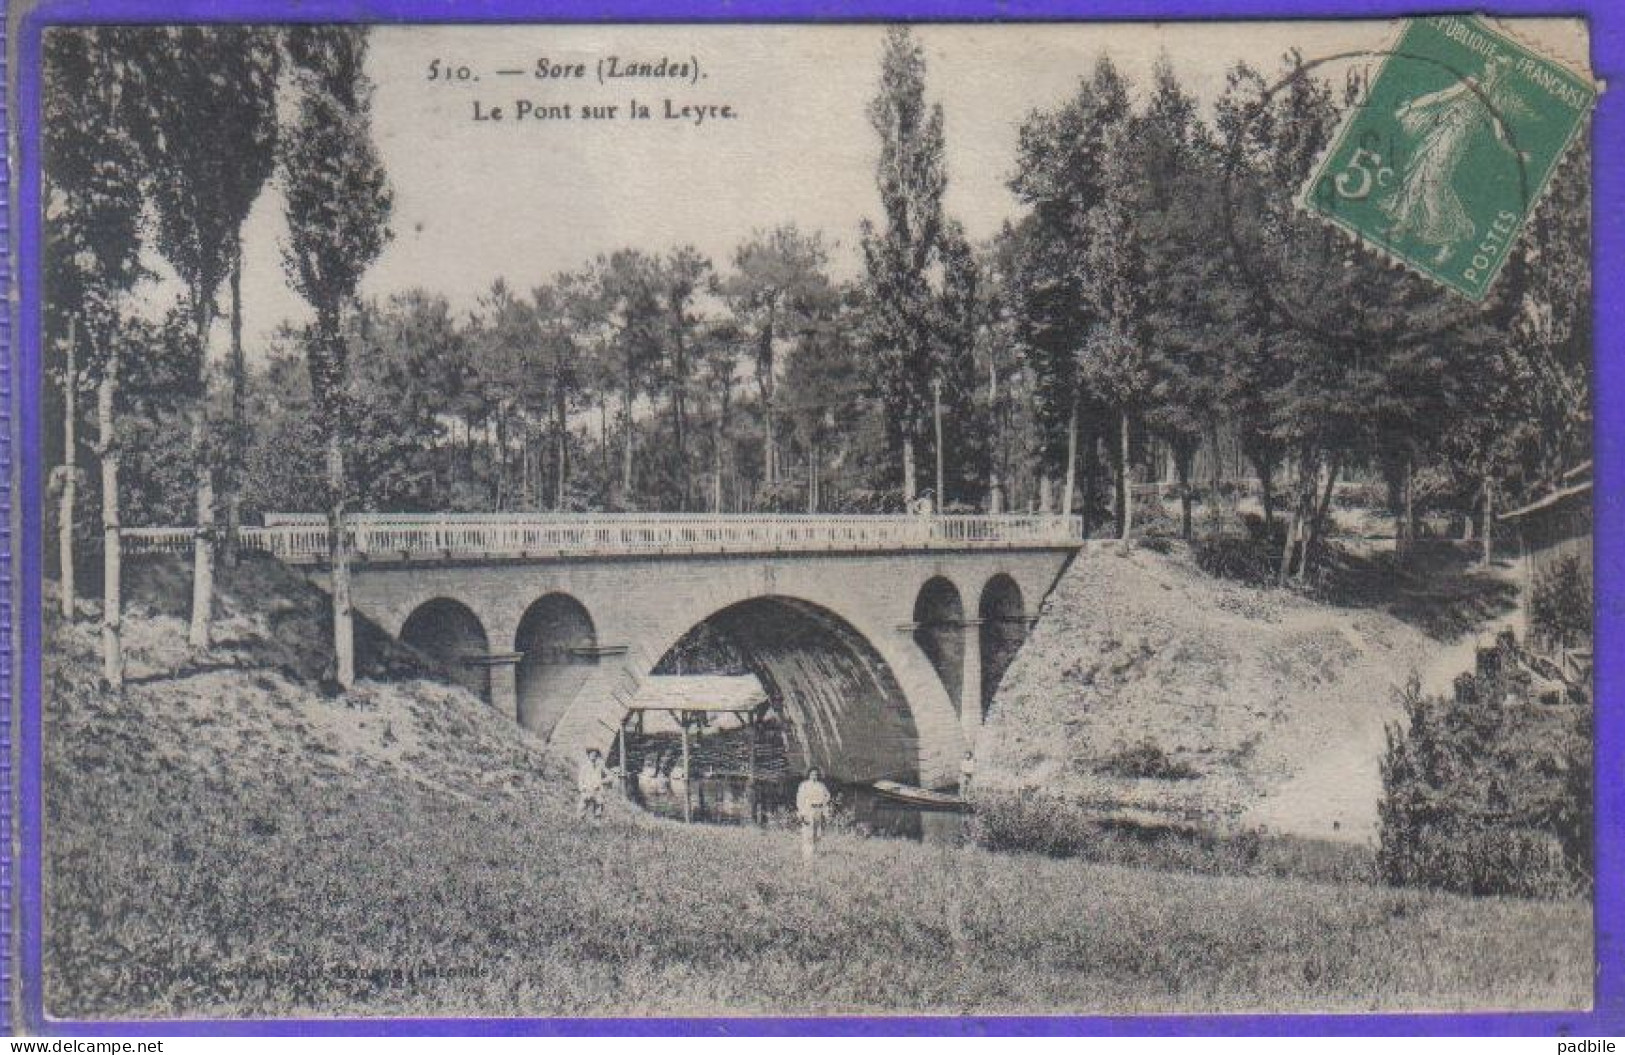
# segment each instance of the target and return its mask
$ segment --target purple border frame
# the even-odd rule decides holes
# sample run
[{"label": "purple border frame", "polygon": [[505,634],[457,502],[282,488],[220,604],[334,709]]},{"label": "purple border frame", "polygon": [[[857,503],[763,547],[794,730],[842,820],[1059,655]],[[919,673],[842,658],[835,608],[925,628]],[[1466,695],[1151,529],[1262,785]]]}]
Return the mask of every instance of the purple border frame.
[{"label": "purple border frame", "polygon": [[[39,407],[42,374],[39,346],[39,64],[42,27],[56,23],[190,21],[662,22],[1192,20],[1208,18],[1298,19],[1400,16],[1444,12],[1584,16],[1591,22],[1594,71],[1619,86],[1602,96],[1594,118],[1594,202],[1625,202],[1625,33],[1625,7],[1603,0],[1231,0],[715,0],[338,0],[44,0],[0,31],[0,119],[11,106],[20,116],[15,140],[0,140],[0,195],[9,192],[13,143],[19,207],[15,227],[0,213],[0,296],[12,293],[12,244],[18,251],[19,314],[0,313],[0,338],[9,368],[0,372],[0,469],[13,483],[0,491],[0,692],[9,716],[0,731],[0,945],[0,1030],[69,1036],[334,1035],[784,1036],[997,1035],[1535,1035],[1625,1034],[1625,750],[1625,649],[1621,648],[1625,616],[1625,451],[1614,428],[1625,427],[1625,363],[1614,358],[1625,335],[1625,308],[1618,299],[1625,261],[1619,212],[1595,208],[1596,611],[1596,989],[1591,1013],[1229,1016],[577,1019],[327,1019],[90,1022],[44,1018],[41,973],[41,762],[40,745],[42,524]],[[6,76],[5,35],[16,27],[17,78]],[[13,602],[23,614],[13,637]],[[20,847],[20,883],[11,855]]]}]

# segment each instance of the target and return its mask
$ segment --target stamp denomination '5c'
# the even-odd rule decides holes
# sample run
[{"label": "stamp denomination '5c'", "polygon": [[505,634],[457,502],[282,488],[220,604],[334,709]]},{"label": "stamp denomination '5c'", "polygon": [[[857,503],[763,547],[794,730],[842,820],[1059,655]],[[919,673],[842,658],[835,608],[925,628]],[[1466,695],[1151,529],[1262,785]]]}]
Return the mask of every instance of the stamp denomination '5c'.
[{"label": "stamp denomination '5c'", "polygon": [[1596,82],[1523,46],[1475,17],[1450,16],[1410,20],[1320,165],[1303,187],[1300,204],[1422,273],[1478,301],[1483,298],[1571,140],[1581,132],[1599,91]]}]

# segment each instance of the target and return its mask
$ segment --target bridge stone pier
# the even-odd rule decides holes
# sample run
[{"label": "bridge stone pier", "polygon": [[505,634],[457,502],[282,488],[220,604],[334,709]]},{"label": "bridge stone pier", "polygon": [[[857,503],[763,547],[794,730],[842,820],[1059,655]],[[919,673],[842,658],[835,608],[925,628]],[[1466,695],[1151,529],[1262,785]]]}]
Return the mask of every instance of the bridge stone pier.
[{"label": "bridge stone pier", "polygon": [[[730,641],[792,725],[804,758],[843,780],[897,779],[934,787],[954,784],[964,750],[974,743],[993,692],[1051,588],[1082,543],[1078,524],[1058,517],[648,518],[561,519],[549,525],[488,516],[414,523],[362,518],[353,530],[352,591],[357,611],[435,660],[472,691],[564,752],[609,746],[640,685],[674,646],[703,623]],[[319,581],[325,534],[317,523],[271,524],[246,542],[312,568]]]}]

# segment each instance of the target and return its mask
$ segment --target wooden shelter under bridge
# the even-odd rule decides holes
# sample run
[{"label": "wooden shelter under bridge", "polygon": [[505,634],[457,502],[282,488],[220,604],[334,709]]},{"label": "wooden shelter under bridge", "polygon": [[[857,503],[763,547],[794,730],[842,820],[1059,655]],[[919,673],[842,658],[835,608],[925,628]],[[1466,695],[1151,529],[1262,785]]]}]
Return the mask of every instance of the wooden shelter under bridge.
[{"label": "wooden shelter under bridge", "polygon": [[681,738],[681,777],[673,773],[672,782],[682,781],[684,821],[692,820],[692,760],[691,741],[698,730],[708,726],[717,717],[733,715],[747,731],[746,774],[750,796],[754,801],[757,776],[757,729],[771,712],[770,702],[758,679],[750,675],[697,675],[693,676],[649,676],[644,679],[637,695],[629,704],[617,735],[622,768],[627,769],[629,733],[643,733],[646,716],[652,713],[670,715],[678,726]]}]

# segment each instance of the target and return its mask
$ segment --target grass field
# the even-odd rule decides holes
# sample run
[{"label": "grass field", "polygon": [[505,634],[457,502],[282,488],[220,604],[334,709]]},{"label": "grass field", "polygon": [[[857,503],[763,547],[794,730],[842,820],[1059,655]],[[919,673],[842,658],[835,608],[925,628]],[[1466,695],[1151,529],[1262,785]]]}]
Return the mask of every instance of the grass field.
[{"label": "grass field", "polygon": [[1592,953],[1589,904],[1485,899],[1257,876],[1216,876],[840,835],[809,869],[788,831],[682,827],[616,803],[598,826],[576,823],[566,774],[534,740],[463,692],[426,680],[366,684],[348,701],[324,696],[302,672],[289,612],[313,601],[273,569],[251,567],[226,577],[221,646],[205,658],[185,654],[182,622],[160,604],[134,604],[128,632],[136,681],[122,701],[96,690],[93,626],[48,624],[46,738],[45,985],[49,1013],[65,1017],[911,1013],[1079,1013],[1571,1008],[1589,1005]]}]

